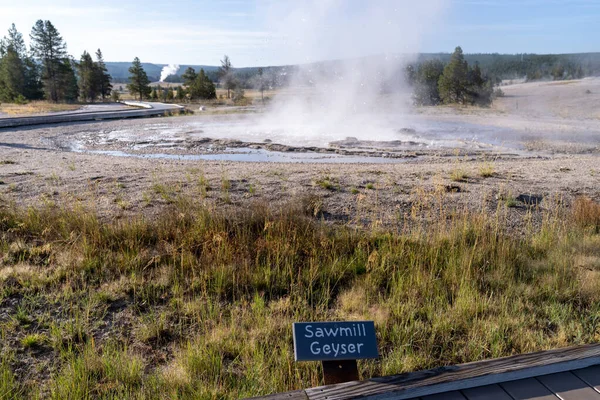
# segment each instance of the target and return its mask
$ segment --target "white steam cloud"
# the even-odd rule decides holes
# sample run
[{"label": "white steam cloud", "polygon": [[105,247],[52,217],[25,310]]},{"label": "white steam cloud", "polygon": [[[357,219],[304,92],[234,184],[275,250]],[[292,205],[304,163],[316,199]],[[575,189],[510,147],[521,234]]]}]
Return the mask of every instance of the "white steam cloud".
[{"label": "white steam cloud", "polygon": [[175,64],[170,64],[167,66],[163,67],[163,68],[161,72],[160,82],[164,82],[164,81],[167,77],[171,75],[175,75],[178,71],[180,67],[179,65]]},{"label": "white steam cloud", "polygon": [[[270,111],[266,114],[261,125],[265,132],[285,132],[289,142],[309,142],[319,145],[349,137],[368,140],[404,140],[401,130],[409,125],[404,115],[410,106],[410,91],[404,81],[404,68],[420,50],[421,43],[427,34],[434,34],[447,0],[376,0],[372,1],[352,0],[310,0],[298,1],[285,0],[269,3],[265,12],[275,30],[274,39],[281,53],[294,62],[304,64],[292,75],[290,89],[275,98]],[[339,61],[318,62],[332,59]]]}]

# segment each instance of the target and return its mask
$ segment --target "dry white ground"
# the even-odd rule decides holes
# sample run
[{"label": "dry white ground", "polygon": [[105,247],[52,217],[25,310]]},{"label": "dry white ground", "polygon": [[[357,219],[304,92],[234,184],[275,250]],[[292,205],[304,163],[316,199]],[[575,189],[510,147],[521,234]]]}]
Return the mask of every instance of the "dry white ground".
[{"label": "dry white ground", "polygon": [[[3,201],[36,206],[45,203],[72,205],[79,203],[96,210],[106,218],[125,218],[140,212],[151,216],[185,192],[216,207],[239,207],[255,201],[273,203],[297,198],[313,193],[322,198],[322,217],[336,221],[353,221],[359,223],[394,223],[404,218],[416,204],[434,204],[441,196],[458,208],[494,210],[519,194],[543,195],[542,207],[551,207],[556,199],[567,201],[584,194],[600,202],[600,78],[570,82],[526,83],[503,87],[506,96],[489,109],[439,107],[416,110],[418,115],[428,120],[495,128],[514,136],[509,139],[529,150],[522,152],[456,152],[452,149],[420,150],[421,157],[406,159],[394,164],[333,164],[245,163],[226,161],[194,161],[121,157],[75,152],[57,144],[77,141],[84,135],[124,130],[142,133],[157,126],[157,119],[109,122],[0,131],[0,196]],[[166,135],[175,128],[208,117],[202,116],[160,119],[160,126]],[[529,211],[526,204],[518,202],[509,212],[517,215]],[[111,146],[128,150],[129,144],[116,140]]]}]

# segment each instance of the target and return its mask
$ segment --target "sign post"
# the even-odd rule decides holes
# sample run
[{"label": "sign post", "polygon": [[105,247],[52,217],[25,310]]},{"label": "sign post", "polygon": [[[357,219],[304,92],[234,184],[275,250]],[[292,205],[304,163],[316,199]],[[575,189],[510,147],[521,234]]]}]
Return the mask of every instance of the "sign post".
[{"label": "sign post", "polygon": [[322,361],[325,385],[354,381],[359,379],[356,359],[379,358],[375,329],[373,321],[359,321],[355,322],[329,322],[293,323],[294,348],[296,361]]}]

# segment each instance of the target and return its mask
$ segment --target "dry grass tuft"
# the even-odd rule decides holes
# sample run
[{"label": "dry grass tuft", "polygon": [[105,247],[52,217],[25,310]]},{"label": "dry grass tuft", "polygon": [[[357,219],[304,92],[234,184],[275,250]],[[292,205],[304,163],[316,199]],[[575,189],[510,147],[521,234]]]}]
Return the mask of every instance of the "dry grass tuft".
[{"label": "dry grass tuft", "polygon": [[[526,214],[522,218],[523,235],[514,235],[503,206],[494,213],[461,211],[446,202],[445,190],[431,192],[416,192],[413,209],[399,228],[342,226],[323,223],[322,199],[312,196],[293,203],[275,206],[259,204],[235,211],[204,207],[201,200],[168,193],[171,200],[154,218],[100,220],[93,212],[50,205],[37,210],[7,205],[0,208],[0,299],[6,318],[0,317],[0,392],[18,393],[22,398],[180,398],[241,398],[322,384],[316,363],[293,363],[291,322],[305,321],[374,319],[376,323],[382,359],[359,363],[361,377],[392,374],[599,340],[600,261],[600,206],[588,198],[577,199],[571,209],[559,204],[540,211],[541,224],[530,224]],[[32,354],[43,347],[44,359],[32,357],[16,361],[10,354]],[[48,374],[35,373],[47,367]]]},{"label": "dry grass tuft", "polygon": [[57,112],[72,111],[79,109],[82,105],[72,104],[54,103],[46,101],[32,101],[25,104],[18,104],[4,103],[0,105],[0,113],[6,113],[11,116],[29,115],[36,114],[41,114]]},{"label": "dry grass tuft", "polygon": [[575,201],[573,207],[572,215],[577,224],[584,227],[594,228],[596,232],[600,232],[600,205],[592,200],[586,197],[578,197]]}]

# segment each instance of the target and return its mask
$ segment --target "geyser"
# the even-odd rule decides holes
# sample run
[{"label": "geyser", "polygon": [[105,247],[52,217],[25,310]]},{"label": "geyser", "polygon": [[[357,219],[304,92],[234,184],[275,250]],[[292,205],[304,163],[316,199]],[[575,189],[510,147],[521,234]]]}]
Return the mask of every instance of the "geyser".
[{"label": "geyser", "polygon": [[358,1],[354,0],[307,0],[302,2],[294,1],[270,2],[265,12],[274,28],[273,40],[279,51],[290,63],[301,64],[292,74],[289,91],[275,98],[268,113],[264,115],[261,126],[264,131],[285,131],[287,135],[315,139],[327,142],[351,136],[359,139],[386,140],[409,138],[407,134],[400,131],[410,123],[403,117],[410,105],[410,90],[403,79],[405,66],[418,54],[422,40],[428,34],[434,33],[437,22],[446,4],[446,0],[425,0],[418,2],[403,0]]},{"label": "geyser", "polygon": [[175,64],[170,64],[168,65],[163,67],[161,72],[160,81],[160,82],[164,82],[164,81],[167,77],[171,75],[175,75],[178,71],[180,67],[179,65]]}]

